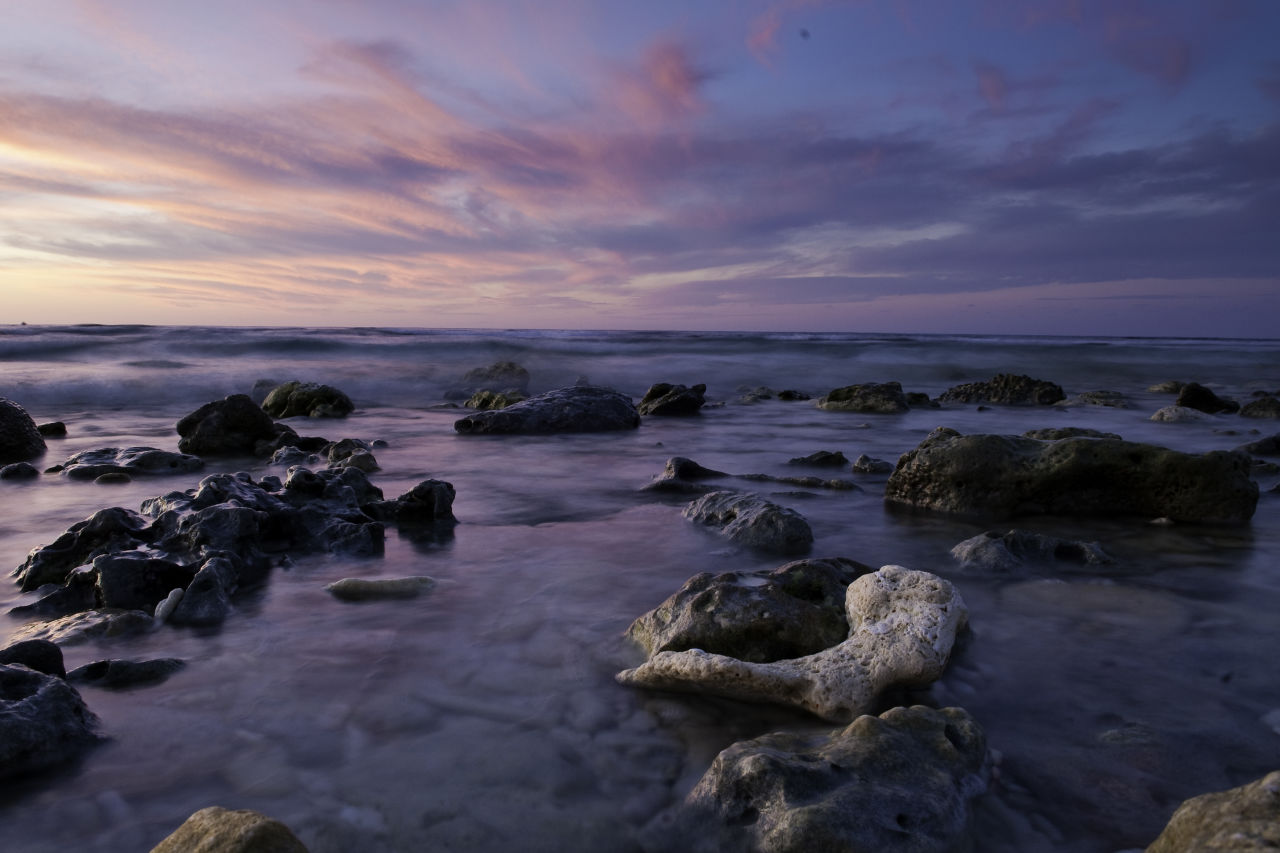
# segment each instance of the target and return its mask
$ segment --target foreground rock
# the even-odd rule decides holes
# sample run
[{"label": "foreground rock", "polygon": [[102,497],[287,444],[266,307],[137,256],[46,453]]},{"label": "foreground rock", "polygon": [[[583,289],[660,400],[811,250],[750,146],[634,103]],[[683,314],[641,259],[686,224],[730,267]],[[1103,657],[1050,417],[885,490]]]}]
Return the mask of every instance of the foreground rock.
[{"label": "foreground rock", "polygon": [[347,394],[329,385],[291,381],[277,386],[271,390],[261,404],[261,408],[272,418],[306,417],[323,417],[338,418],[347,416],[356,408]]},{"label": "foreground rock", "polygon": [[832,733],[776,733],[737,743],[721,752],[685,802],[690,831],[713,820],[727,827],[739,827],[749,842],[741,847],[768,853],[960,853],[970,850],[970,801],[987,789],[987,752],[984,734],[976,722],[961,708],[896,707],[879,716],[860,716],[845,728]]},{"label": "foreground rock", "polygon": [[0,465],[27,461],[37,458],[45,452],[46,444],[34,421],[22,406],[15,402],[0,396]]},{"label": "foreground rock", "polygon": [[1208,414],[1233,413],[1240,411],[1240,404],[1233,400],[1229,400],[1218,397],[1212,390],[1192,381],[1181,388],[1176,399],[1176,405],[1197,410]]},{"label": "foreground rock", "polygon": [[61,473],[71,479],[80,480],[93,480],[105,474],[125,474],[131,476],[140,476],[166,474],[184,474],[201,470],[205,463],[200,457],[183,453],[176,453],[149,447],[128,447],[124,448],[105,448],[81,452],[68,458],[61,468]]},{"label": "foreground rock", "polygon": [[813,543],[813,533],[806,520],[799,513],[768,501],[756,495],[721,491],[706,494],[689,504],[683,511],[683,516],[693,522],[716,528],[718,533],[738,545],[785,555],[798,555],[807,552]]},{"label": "foreground rock", "polygon": [[691,387],[677,384],[657,383],[650,387],[638,405],[638,410],[641,415],[661,416],[690,416],[698,414],[705,402],[706,384],[697,384]]},{"label": "foreground rock", "polygon": [[752,572],[699,573],[656,608],[633,621],[626,636],[644,648],[648,656],[667,651],[681,651],[696,648],[746,661],[759,662],[806,656],[841,643],[848,637],[849,625],[843,608],[848,584],[874,569],[847,558],[798,560],[772,570]]},{"label": "foreground rock", "polygon": [[643,688],[690,692],[800,708],[832,722],[846,723],[869,710],[880,693],[893,687],[922,687],[942,676],[958,631],[967,623],[967,610],[956,588],[938,576],[897,566],[887,566],[858,578],[846,588],[845,611],[850,628],[848,637],[840,644],[809,656],[771,662],[750,662],[697,649],[661,652],[640,666],[617,674],[619,683]]},{"label": "foreground rock", "polygon": [[269,442],[276,438],[277,433],[273,419],[247,395],[237,393],[222,400],[208,403],[181,419],[176,426],[180,439],[178,445],[180,452],[201,456],[254,455],[260,442]]},{"label": "foreground rock", "polygon": [[208,807],[193,814],[176,830],[152,849],[151,853],[307,853],[307,849],[285,825],[260,813],[249,810],[232,811],[218,807]]},{"label": "foreground rock", "polygon": [[1242,523],[1252,517],[1258,498],[1258,486],[1249,478],[1250,457],[1237,451],[1187,454],[1154,445],[1099,438],[1069,438],[1050,442],[1022,437],[984,434],[966,436],[942,427],[902,457],[886,485],[886,502],[965,516],[999,519],[1040,514],[1166,518],[1179,522]]},{"label": "foreground rock", "polygon": [[1246,853],[1280,849],[1280,770],[1246,785],[1222,792],[1206,794],[1184,802],[1176,811],[1159,837],[1147,848],[1146,853]]},{"label": "foreground rock", "polygon": [[1016,406],[1041,405],[1051,405],[1065,399],[1065,393],[1061,387],[1049,381],[1035,379],[1024,375],[999,374],[988,381],[962,384],[951,388],[941,394],[938,399],[943,402],[976,403]]},{"label": "foreground rock", "polygon": [[578,386],[550,391],[503,409],[478,412],[456,421],[454,427],[458,433],[471,435],[502,434],[539,434],[607,431],[633,429],[640,425],[640,415],[630,398],[612,389],[589,386]]},{"label": "foreground rock", "polygon": [[1062,561],[1083,565],[1101,565],[1113,562],[1097,542],[1071,541],[1025,531],[1011,530],[1003,534],[993,531],[988,531],[958,544],[951,549],[951,555],[964,569],[1003,573],[1017,572],[1029,563],[1046,563]]},{"label": "foreground rock", "polygon": [[0,665],[0,782],[59,766],[71,760],[100,740],[94,731],[98,721],[85,705],[77,691],[63,679],[16,664]]},{"label": "foreground rock", "polygon": [[830,411],[891,414],[905,412],[910,408],[900,383],[896,382],[856,384],[832,390],[817,401],[818,408]]}]

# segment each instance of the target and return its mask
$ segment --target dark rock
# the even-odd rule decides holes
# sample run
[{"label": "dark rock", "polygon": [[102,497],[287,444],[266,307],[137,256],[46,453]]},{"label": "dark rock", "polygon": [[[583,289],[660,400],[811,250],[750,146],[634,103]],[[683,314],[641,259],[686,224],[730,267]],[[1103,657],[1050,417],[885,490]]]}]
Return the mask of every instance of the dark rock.
[{"label": "dark rock", "polygon": [[92,481],[98,484],[113,485],[126,484],[132,482],[132,478],[129,474],[122,472],[108,472],[97,476]]},{"label": "dark rock", "polygon": [[687,416],[696,415],[705,403],[706,384],[697,384],[691,387],[678,384],[658,383],[650,387],[638,405],[637,410],[641,415],[662,416]]},{"label": "dark rock", "polygon": [[1123,438],[1118,434],[1100,431],[1095,429],[1079,427],[1062,427],[1060,428],[1044,428],[1032,430],[1023,433],[1024,437],[1040,440],[1050,440],[1054,441],[1069,438],[1082,437],[1103,438],[1120,440]]},{"label": "dark rock", "polygon": [[818,408],[830,411],[894,414],[909,411],[909,405],[900,383],[896,382],[873,384],[857,384],[835,389],[819,399],[817,403]]},{"label": "dark rock", "polygon": [[1174,423],[1182,423],[1202,421],[1206,419],[1206,414],[1198,410],[1183,406],[1171,405],[1158,410],[1148,419],[1155,422]]},{"label": "dark rock", "polygon": [[1176,405],[1197,410],[1208,414],[1233,413],[1240,410],[1240,404],[1236,401],[1220,398],[1211,390],[1197,383],[1192,382],[1183,386],[1178,395]]},{"label": "dark rock", "polygon": [[355,407],[350,398],[343,392],[329,385],[291,381],[272,388],[261,404],[261,409],[273,418],[308,417],[326,417],[335,418],[344,417],[351,413]]},{"label": "dark rock", "polygon": [[0,397],[0,465],[31,460],[45,453],[46,445],[42,436],[35,423],[25,409],[17,403],[4,397]]},{"label": "dark rock", "polygon": [[976,722],[961,708],[894,707],[877,717],[866,714],[836,732],[775,733],[735,744],[721,752],[686,800],[686,819],[691,830],[712,820],[726,827],[739,827],[748,848],[766,853],[956,853],[969,850],[970,801],[986,790],[988,760],[984,734]]},{"label": "dark rock", "polygon": [[1122,394],[1118,392],[1102,390],[1084,392],[1054,404],[1060,407],[1093,406],[1116,408],[1129,408],[1128,399]]},{"label": "dark rock", "polygon": [[196,573],[193,568],[150,556],[138,551],[102,555],[94,559],[93,568],[96,573],[101,606],[129,610],[135,609],[149,612],[175,588],[185,589]]},{"label": "dark rock", "polygon": [[307,849],[285,825],[256,812],[248,810],[230,811],[216,806],[202,809],[191,816],[176,830],[152,849],[149,853],[307,853]]},{"label": "dark rock", "polygon": [[117,473],[128,475],[185,474],[201,470],[204,466],[204,460],[197,456],[171,452],[149,447],[129,447],[125,448],[105,448],[81,452],[70,457],[63,463],[62,473],[70,479],[83,480],[94,480],[104,474]]},{"label": "dark rock", "polygon": [[842,452],[819,450],[805,457],[790,458],[789,464],[804,465],[819,467],[835,467],[842,468],[850,465],[849,461]]},{"label": "dark rock", "polygon": [[866,455],[862,454],[852,463],[851,470],[857,473],[870,474],[883,474],[892,472],[894,468],[894,464],[887,461],[873,458]]},{"label": "dark rock", "polygon": [[169,615],[168,620],[171,624],[198,627],[209,627],[221,624],[232,611],[231,596],[239,585],[240,571],[229,557],[211,557],[198,571]]},{"label": "dark rock", "polygon": [[811,399],[810,395],[796,390],[789,389],[785,389],[777,393],[777,399],[784,401],[805,401]]},{"label": "dark rock", "polygon": [[200,456],[253,455],[258,441],[270,442],[277,438],[278,433],[270,416],[245,394],[230,395],[223,400],[208,403],[181,419],[177,424],[177,431],[181,437],[178,444],[180,451]]},{"label": "dark rock", "polygon": [[63,655],[60,648],[55,644],[46,640],[25,640],[11,645],[0,651],[0,665],[21,664],[35,671],[62,678],[66,677]]},{"label": "dark rock", "polygon": [[936,409],[941,407],[939,403],[931,399],[926,393],[920,392],[906,392],[906,401],[911,408],[931,408]]},{"label": "dark rock", "polygon": [[703,494],[716,489],[712,486],[701,484],[699,480],[731,476],[730,475],[704,467],[690,459],[683,457],[672,457],[667,460],[663,472],[653,481],[645,486],[643,490],[650,491]]},{"label": "dark rock", "polygon": [[1246,785],[1225,791],[1205,794],[1186,801],[1175,812],[1159,837],[1146,849],[1146,853],[1259,853],[1263,851],[1280,849],[1280,770]]},{"label": "dark rock", "polygon": [[112,640],[138,636],[149,632],[154,629],[156,623],[150,615],[140,610],[123,611],[91,610],[66,616],[47,622],[36,622],[23,627],[14,636],[14,640],[43,639],[64,646],[90,641]]},{"label": "dark rock", "polygon": [[1065,399],[1065,394],[1061,387],[1051,382],[1034,379],[1024,375],[998,374],[989,381],[964,384],[952,387],[938,397],[941,402],[982,403],[1019,406],[1030,405],[1050,405]]},{"label": "dark rock", "polygon": [[807,552],[813,543],[813,534],[806,520],[797,512],[770,502],[756,495],[720,491],[706,494],[686,506],[682,515],[691,521],[716,528],[718,533],[736,544],[769,552],[787,555],[799,555]]},{"label": "dark rock", "polygon": [[78,667],[67,674],[68,681],[81,685],[89,685],[106,689],[119,690],[160,683],[185,666],[184,660],[173,658],[164,658],[144,661],[112,660],[101,660]]},{"label": "dark rock", "polygon": [[37,479],[40,475],[39,469],[27,462],[10,463],[0,468],[0,480],[4,480],[19,481]]},{"label": "dark rock", "polygon": [[0,665],[0,781],[10,781],[31,773],[50,769],[72,760],[99,740],[94,731],[98,721],[84,703],[77,691],[62,678],[33,670],[21,664]]},{"label": "dark rock", "polygon": [[41,596],[34,604],[15,606],[9,613],[22,617],[32,616],[59,617],[95,608],[100,604],[97,582],[97,572],[90,566],[82,566],[71,571],[62,586],[48,584],[38,588],[34,594]]},{"label": "dark rock", "polygon": [[479,390],[464,402],[464,407],[483,411],[506,408],[527,399],[527,395],[522,392],[513,390],[504,392],[489,390]]},{"label": "dark rock", "polygon": [[433,589],[437,583],[435,579],[425,576],[411,576],[409,577],[364,579],[366,578],[345,578],[327,585],[324,589],[340,600],[353,602],[360,601],[406,599],[415,598]]},{"label": "dark rock", "polygon": [[849,582],[874,569],[847,558],[797,560],[773,570],[751,572],[699,573],[656,608],[633,621],[626,635],[645,649],[649,657],[661,652],[696,648],[749,661],[770,661],[809,655],[844,641],[850,629],[845,614],[845,592]]},{"label": "dark rock", "polygon": [[1110,564],[1112,560],[1097,542],[1072,541],[1020,530],[1011,530],[1003,534],[993,531],[989,531],[961,542],[951,549],[951,555],[964,569],[1006,573],[1018,571],[1029,562],[1044,563],[1061,561],[1085,565]]},{"label": "dark rock", "polygon": [[1280,432],[1275,435],[1271,436],[1240,446],[1237,450],[1258,456],[1280,456]]},{"label": "dark rock", "polygon": [[1240,415],[1244,417],[1272,419],[1280,419],[1280,399],[1270,395],[1266,395],[1257,398],[1244,405],[1240,410]]},{"label": "dark rock", "polygon": [[37,429],[42,437],[49,438],[64,438],[67,434],[67,428],[65,423],[60,421],[54,421],[37,425]]},{"label": "dark rock", "polygon": [[1148,392],[1154,393],[1177,394],[1181,392],[1185,384],[1184,382],[1173,380],[1168,380],[1148,387]]},{"label": "dark rock", "polygon": [[819,488],[850,491],[861,490],[856,484],[849,481],[837,479],[825,479],[814,476],[776,476],[764,474],[746,474],[739,475],[742,479],[753,481],[774,482],[808,489]]},{"label": "dark rock", "polygon": [[634,429],[640,425],[640,416],[630,398],[612,389],[588,386],[552,390],[504,409],[474,413],[455,422],[455,430],[464,435],[570,433]]},{"label": "dark rock", "polygon": [[1045,442],[1017,436],[985,435],[963,436],[953,430],[940,428],[901,458],[886,486],[886,502],[966,516],[999,519],[1038,514],[1164,517],[1177,521],[1212,523],[1241,523],[1252,517],[1258,498],[1258,486],[1249,477],[1249,456],[1238,452],[1182,453],[1154,445],[1108,439],[1074,438]]},{"label": "dark rock", "polygon": [[32,591],[45,584],[62,584],[72,570],[91,561],[95,557],[102,554],[135,549],[151,540],[147,530],[149,520],[134,512],[118,507],[99,510],[87,519],[72,526],[50,545],[34,549],[23,564],[15,572],[23,592]]},{"label": "dark rock", "polygon": [[452,524],[457,522],[452,512],[452,505],[457,492],[451,483],[434,479],[421,482],[409,491],[392,501],[374,502],[365,508],[376,519],[411,525],[431,525],[441,523]]},{"label": "dark rock", "polygon": [[527,395],[531,374],[523,367],[511,361],[500,361],[486,367],[473,369],[464,375],[463,382],[468,388],[467,394],[480,390],[502,391],[515,390]]}]

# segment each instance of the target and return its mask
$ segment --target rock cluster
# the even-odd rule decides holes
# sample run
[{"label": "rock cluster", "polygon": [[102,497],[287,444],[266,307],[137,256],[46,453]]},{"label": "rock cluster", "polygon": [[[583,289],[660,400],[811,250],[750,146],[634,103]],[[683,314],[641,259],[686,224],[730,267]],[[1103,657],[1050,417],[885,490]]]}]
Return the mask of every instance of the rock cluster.
[{"label": "rock cluster", "polygon": [[45,452],[46,444],[34,421],[22,406],[15,402],[0,396],[0,465],[27,461],[37,458]]},{"label": "rock cluster", "polygon": [[634,429],[640,425],[640,415],[630,398],[611,389],[588,386],[576,386],[546,392],[502,409],[477,412],[455,422],[454,429],[463,435],[572,433]]}]

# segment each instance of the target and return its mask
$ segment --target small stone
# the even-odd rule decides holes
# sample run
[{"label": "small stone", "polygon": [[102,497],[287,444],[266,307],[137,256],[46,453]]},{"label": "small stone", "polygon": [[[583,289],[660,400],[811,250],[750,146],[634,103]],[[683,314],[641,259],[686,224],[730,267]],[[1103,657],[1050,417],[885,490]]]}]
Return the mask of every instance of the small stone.
[{"label": "small stone", "polygon": [[427,576],[411,576],[398,578],[386,579],[345,578],[327,585],[325,589],[338,599],[345,601],[363,601],[379,599],[404,599],[415,598],[433,589],[437,584],[436,580]]}]

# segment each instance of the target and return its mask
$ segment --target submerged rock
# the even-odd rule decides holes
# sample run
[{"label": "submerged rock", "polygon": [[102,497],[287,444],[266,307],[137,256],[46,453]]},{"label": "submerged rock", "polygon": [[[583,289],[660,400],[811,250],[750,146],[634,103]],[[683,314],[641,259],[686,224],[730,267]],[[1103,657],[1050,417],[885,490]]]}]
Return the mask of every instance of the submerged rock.
[{"label": "submerged rock", "polygon": [[1110,564],[1112,560],[1097,542],[1072,541],[1020,530],[1011,530],[1003,534],[993,531],[988,531],[966,540],[953,547],[950,554],[965,569],[1005,573],[1017,571],[1030,562],[1044,563],[1062,561],[1085,565]]},{"label": "submerged rock", "polygon": [[1199,410],[1183,406],[1171,405],[1159,409],[1148,419],[1155,422],[1174,423],[1184,423],[1202,421],[1206,419],[1206,415]]},{"label": "submerged rock", "polygon": [[1121,435],[1089,428],[1077,427],[1060,427],[1056,428],[1045,428],[1030,430],[1023,433],[1023,437],[1049,441],[1055,441],[1070,438],[1084,437],[1097,438],[1122,439]]},{"label": "submerged rock", "polygon": [[20,481],[36,479],[40,477],[40,471],[34,466],[27,462],[17,462],[0,467],[0,480]]},{"label": "submerged rock", "polygon": [[750,662],[697,649],[660,652],[638,667],[618,673],[617,680],[622,684],[653,689],[683,691],[800,708],[829,721],[846,723],[869,710],[881,692],[893,687],[922,687],[942,676],[958,631],[967,623],[967,610],[956,588],[938,576],[897,566],[887,566],[853,580],[846,590],[845,612],[851,630],[842,643],[808,656],[770,662]]},{"label": "submerged rock", "polygon": [[31,773],[47,770],[71,761],[100,740],[95,732],[98,720],[85,704],[77,691],[62,678],[33,670],[21,664],[0,664],[0,781],[9,781]]},{"label": "submerged rock", "polygon": [[1107,439],[1083,438],[1043,441],[1021,437],[984,434],[966,436],[942,427],[901,458],[885,489],[886,502],[966,516],[1002,518],[1042,514],[1162,517],[1185,522],[1242,523],[1254,515],[1259,489],[1249,476],[1249,456],[1238,452],[1183,453],[1154,445]]},{"label": "submerged rock", "polygon": [[878,716],[861,716],[837,732],[775,733],[734,744],[720,753],[686,800],[684,819],[692,832],[712,819],[727,827],[740,827],[750,849],[770,853],[959,853],[970,850],[971,800],[986,790],[988,759],[985,737],[977,723],[961,708],[895,707]]},{"label": "submerged rock", "polygon": [[77,684],[86,684],[105,689],[116,690],[161,683],[185,666],[184,660],[173,658],[164,658],[142,661],[114,660],[100,660],[78,667],[67,674],[68,681]]},{"label": "submerged rock", "polygon": [[690,459],[683,457],[671,457],[667,461],[661,474],[643,488],[650,491],[703,494],[717,489],[713,486],[706,485],[698,481],[731,476],[727,473],[706,468]]},{"label": "submerged rock", "polygon": [[112,640],[138,636],[150,632],[156,624],[150,615],[140,610],[123,611],[115,610],[91,610],[72,614],[46,622],[33,622],[15,632],[13,639],[17,641],[34,640],[46,640],[61,646],[72,645],[89,641]]},{"label": "submerged rock", "polygon": [[718,533],[736,544],[765,551],[787,555],[797,555],[807,552],[813,543],[813,534],[806,520],[799,513],[768,501],[756,495],[721,491],[706,494],[689,504],[683,511],[683,516],[693,522],[717,528]]},{"label": "submerged rock", "polygon": [[150,853],[307,853],[307,849],[284,824],[251,810],[232,811],[215,806],[202,809],[190,816],[181,826],[152,849]]},{"label": "submerged rock", "polygon": [[789,459],[789,464],[800,465],[806,465],[818,467],[835,467],[842,468],[848,466],[850,462],[841,451],[831,451],[821,450],[804,457],[797,457]]},{"label": "submerged rock", "polygon": [[852,464],[851,469],[854,473],[873,474],[884,474],[892,472],[894,468],[894,464],[884,460],[877,459],[870,457],[865,454],[860,454]]},{"label": "submerged rock", "polygon": [[1034,379],[1026,375],[998,374],[989,381],[969,383],[955,386],[942,393],[938,399],[943,402],[976,403],[1017,406],[1038,405],[1051,405],[1065,399],[1065,394],[1060,386],[1048,381]]},{"label": "submerged rock", "polygon": [[1243,417],[1269,419],[1280,419],[1280,399],[1270,395],[1265,395],[1252,400],[1241,408],[1239,414]]},{"label": "submerged rock", "polygon": [[1225,791],[1205,794],[1186,801],[1176,810],[1163,832],[1147,849],[1145,853],[1248,853],[1280,849],[1280,770],[1246,785]]},{"label": "submerged rock", "polygon": [[336,598],[345,601],[361,601],[387,599],[402,599],[415,598],[433,589],[437,584],[436,579],[426,576],[409,576],[411,577],[366,579],[362,578],[345,578],[323,587]]},{"label": "submerged rock", "polygon": [[204,466],[204,460],[198,456],[172,452],[150,447],[138,447],[116,448],[112,447],[86,451],[73,455],[63,463],[62,474],[70,479],[81,480],[94,480],[105,474],[147,475],[158,474],[184,474],[201,470]]},{"label": "submerged rock", "polygon": [[502,434],[538,434],[607,431],[633,429],[640,425],[640,415],[630,398],[614,390],[592,386],[577,386],[550,391],[503,409],[479,412],[455,421],[454,428],[458,433],[469,435]]},{"label": "submerged rock", "polygon": [[0,396],[0,465],[32,460],[42,455],[46,450],[46,445],[43,437],[32,418],[20,404]]},{"label": "submerged rock", "polygon": [[887,382],[849,385],[832,390],[818,400],[817,407],[829,411],[894,414],[908,411],[910,406],[899,382]]},{"label": "submerged rock", "polygon": [[254,455],[258,441],[270,442],[279,435],[270,416],[245,394],[235,394],[222,400],[208,403],[181,419],[175,426],[180,437],[178,445],[180,452],[201,456]]},{"label": "submerged rock", "polygon": [[321,417],[338,418],[347,416],[356,408],[348,395],[332,386],[307,382],[289,381],[275,387],[267,394],[260,407],[272,418],[309,417]]},{"label": "submerged rock", "polygon": [[847,558],[796,560],[773,570],[696,575],[656,608],[633,621],[626,636],[644,648],[649,656],[666,651],[682,651],[694,648],[747,661],[770,661],[813,654],[842,642],[850,631],[844,608],[846,589],[852,581],[874,569]]},{"label": "submerged rock", "polygon": [[1061,407],[1096,406],[1115,408],[1129,408],[1129,403],[1127,398],[1119,392],[1103,390],[1095,390],[1081,393],[1072,397],[1060,401],[1053,405]]},{"label": "submerged rock", "polygon": [[658,383],[650,387],[637,406],[640,415],[661,416],[687,416],[696,415],[705,403],[706,384],[697,384],[691,387],[678,384]]},{"label": "submerged rock", "polygon": [[1280,433],[1254,441],[1241,446],[1236,450],[1258,456],[1280,456]]},{"label": "submerged rock", "polygon": [[1176,401],[1176,405],[1197,410],[1208,414],[1231,413],[1239,411],[1240,405],[1237,401],[1220,398],[1210,389],[1192,381],[1183,386],[1180,390]]}]

